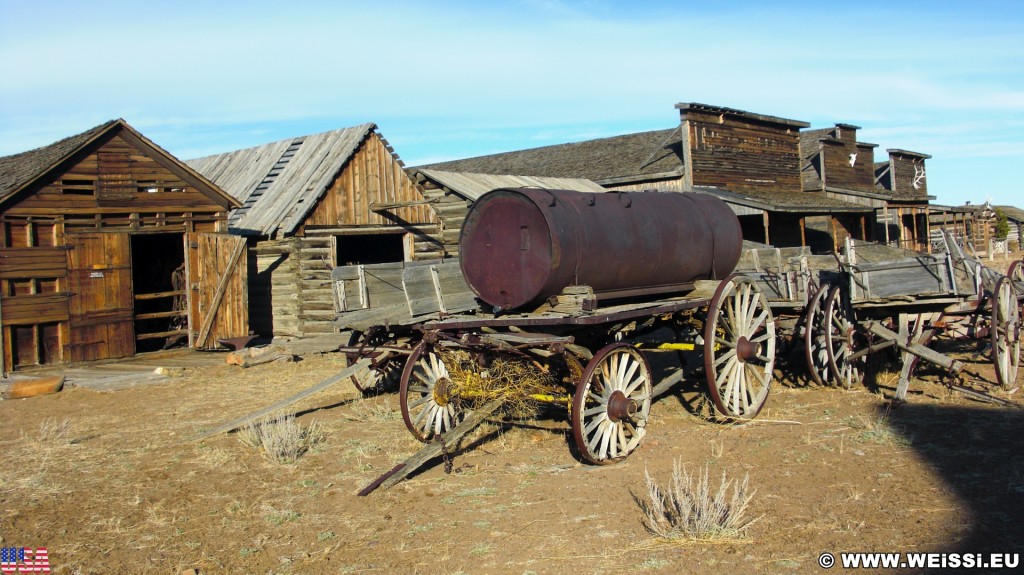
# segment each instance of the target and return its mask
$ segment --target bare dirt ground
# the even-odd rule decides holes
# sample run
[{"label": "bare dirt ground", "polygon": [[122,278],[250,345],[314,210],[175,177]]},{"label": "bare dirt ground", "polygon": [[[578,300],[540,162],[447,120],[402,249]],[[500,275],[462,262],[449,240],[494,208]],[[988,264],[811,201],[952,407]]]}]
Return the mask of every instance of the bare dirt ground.
[{"label": "bare dirt ground", "polygon": [[[346,382],[298,405],[302,425],[318,420],[327,430],[326,440],[292,465],[273,464],[230,433],[197,443],[188,441],[199,432],[272,403],[343,369],[342,357],[330,353],[291,364],[270,364],[247,369],[227,365],[191,370],[168,382],[112,392],[72,388],[55,395],[0,402],[0,445],[5,457],[0,473],[0,546],[48,547],[54,573],[178,573],[190,568],[206,573],[515,573],[813,573],[820,552],[865,551],[1021,552],[1024,532],[1024,466],[1021,462],[1022,410],[982,404],[948,392],[932,375],[915,380],[908,403],[888,409],[896,374],[881,372],[877,388],[848,391],[777,386],[756,423],[738,426],[711,422],[695,414],[697,383],[685,383],[656,402],[647,438],[638,451],[621,464],[598,467],[578,463],[562,416],[515,425],[485,427],[455,458],[452,475],[438,463],[394,488],[358,498],[357,491],[420,447],[404,428],[394,394],[363,398]],[[693,471],[707,464],[712,477],[748,478],[756,492],[749,511],[760,518],[743,539],[667,543],[646,532],[635,497],[643,497],[645,468],[659,482],[668,482],[675,457]],[[68,420],[68,441],[41,435],[40,425]],[[992,377],[989,366],[975,363],[970,368]]]}]

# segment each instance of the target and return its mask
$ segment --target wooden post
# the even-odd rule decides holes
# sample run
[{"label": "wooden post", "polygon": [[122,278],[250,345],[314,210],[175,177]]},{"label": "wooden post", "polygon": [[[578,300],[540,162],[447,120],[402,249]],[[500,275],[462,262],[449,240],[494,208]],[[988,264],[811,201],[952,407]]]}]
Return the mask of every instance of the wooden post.
[{"label": "wooden post", "polygon": [[807,246],[806,237],[806,226],[805,217],[801,217],[799,220],[799,224],[801,237],[801,247]]},{"label": "wooden post", "polygon": [[927,253],[930,254],[932,253],[931,240],[930,216],[930,212],[927,207],[925,210],[925,232],[927,248]]},{"label": "wooden post", "polygon": [[771,244],[769,232],[769,214],[766,209],[762,214],[763,219],[764,233],[764,242],[769,245]]},{"label": "wooden post", "polygon": [[837,219],[834,215],[830,214],[829,216],[830,220],[832,234],[833,244],[833,250],[834,252],[838,251],[838,238]]},{"label": "wooden post", "polygon": [[912,220],[912,233],[914,245],[914,249],[918,249],[920,242],[920,236],[918,228],[918,208],[915,206],[911,208]]},{"label": "wooden post", "polygon": [[885,243],[887,246],[890,242],[889,227],[889,217],[887,205],[883,207],[883,223]]}]

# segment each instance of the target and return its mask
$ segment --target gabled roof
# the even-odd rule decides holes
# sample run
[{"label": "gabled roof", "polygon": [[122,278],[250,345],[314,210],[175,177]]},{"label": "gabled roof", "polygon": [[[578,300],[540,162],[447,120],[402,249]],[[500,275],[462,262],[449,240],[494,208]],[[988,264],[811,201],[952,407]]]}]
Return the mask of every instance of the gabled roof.
[{"label": "gabled roof", "polygon": [[440,186],[468,200],[475,201],[483,194],[498,188],[519,188],[524,187],[550,189],[564,189],[585,192],[602,193],[608,190],[589,180],[576,178],[563,178],[505,175],[451,172],[439,170],[425,169],[415,169],[413,175],[420,175]]},{"label": "gabled roof", "polygon": [[123,119],[109,121],[84,132],[36,149],[0,158],[0,204],[61,168],[63,164],[94,143],[120,134],[143,152],[215,202],[227,208],[238,206],[238,202],[211,182],[134,129]]},{"label": "gabled roof", "polygon": [[277,232],[292,233],[296,230],[366,138],[376,131],[377,127],[372,123],[316,134],[288,139],[222,154],[189,160],[185,162],[242,202],[242,206],[229,216],[229,229],[237,234],[271,236]]},{"label": "gabled roof", "polygon": [[578,142],[489,155],[422,166],[419,168],[459,172],[587,179],[597,183],[636,181],[654,179],[677,178],[683,174],[682,146],[679,127],[670,129],[644,132]]}]

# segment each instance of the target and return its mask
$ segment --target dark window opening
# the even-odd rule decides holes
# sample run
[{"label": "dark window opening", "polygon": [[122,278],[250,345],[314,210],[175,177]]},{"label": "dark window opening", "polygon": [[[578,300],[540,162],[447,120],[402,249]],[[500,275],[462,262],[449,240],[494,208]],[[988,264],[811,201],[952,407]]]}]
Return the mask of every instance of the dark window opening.
[{"label": "dark window opening", "polygon": [[335,260],[338,266],[397,262],[401,262],[405,260],[404,239],[403,234],[358,234],[336,236],[336,247]]},{"label": "dark window opening", "polygon": [[135,301],[134,306],[136,342],[136,352],[143,353],[188,345],[187,286],[185,280],[184,247],[182,234],[146,234],[131,236],[132,278]]},{"label": "dark window opening", "polygon": [[61,191],[63,194],[91,196],[95,194],[95,181],[87,179],[65,179],[61,181]]}]

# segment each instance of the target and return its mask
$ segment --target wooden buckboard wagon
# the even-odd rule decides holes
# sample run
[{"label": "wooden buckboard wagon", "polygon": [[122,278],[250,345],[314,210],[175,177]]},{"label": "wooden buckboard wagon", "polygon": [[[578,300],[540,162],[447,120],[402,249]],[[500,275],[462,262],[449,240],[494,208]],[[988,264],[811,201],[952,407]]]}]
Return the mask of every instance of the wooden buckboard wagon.
[{"label": "wooden buckboard wagon", "polygon": [[746,250],[736,270],[758,283],[778,317],[781,350],[802,347],[808,378],[817,383],[849,388],[863,380],[867,355],[889,348],[898,347],[902,366],[895,399],[904,400],[913,370],[923,360],[950,372],[950,385],[979,398],[1000,401],[952,383],[966,365],[926,347],[938,337],[980,341],[983,354],[993,361],[998,384],[1005,390],[1015,389],[1020,353],[1021,302],[1024,298],[1024,263],[1013,261],[1005,276],[983,265],[977,255],[967,255],[960,244],[947,237],[944,252],[933,255],[848,239],[840,255],[815,256],[800,248]]}]

